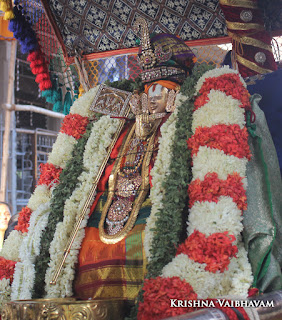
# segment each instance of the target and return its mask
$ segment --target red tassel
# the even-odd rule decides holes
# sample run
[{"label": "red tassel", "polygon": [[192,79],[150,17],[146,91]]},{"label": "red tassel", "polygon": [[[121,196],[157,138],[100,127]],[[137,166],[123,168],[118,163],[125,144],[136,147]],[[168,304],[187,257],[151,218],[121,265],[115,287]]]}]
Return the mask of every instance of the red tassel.
[{"label": "red tassel", "polygon": [[39,53],[39,50],[35,50],[37,51],[30,52],[27,58],[27,61],[31,62],[32,61],[37,60],[35,59],[41,58],[42,55],[40,51]]},{"label": "red tassel", "polygon": [[43,65],[40,65],[36,66],[32,68],[31,69],[32,73],[35,75],[43,73],[47,71],[45,66]]},{"label": "red tassel", "polygon": [[42,91],[46,90],[51,89],[52,85],[52,82],[49,80],[46,80],[42,81],[39,85],[40,90]]},{"label": "red tassel", "polygon": [[45,80],[49,79],[49,74],[47,73],[41,73],[37,75],[35,79],[36,82],[39,83],[40,83]]}]

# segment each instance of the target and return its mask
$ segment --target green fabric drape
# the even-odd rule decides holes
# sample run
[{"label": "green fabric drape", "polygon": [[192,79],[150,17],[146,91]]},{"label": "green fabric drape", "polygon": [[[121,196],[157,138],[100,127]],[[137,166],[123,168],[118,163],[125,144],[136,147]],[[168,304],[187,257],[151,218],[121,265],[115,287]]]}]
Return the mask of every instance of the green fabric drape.
[{"label": "green fabric drape", "polygon": [[247,167],[248,186],[247,190],[248,208],[244,213],[244,229],[243,233],[245,245],[248,252],[250,262],[252,266],[254,277],[254,286],[264,292],[268,292],[282,288],[281,268],[282,262],[282,250],[281,246],[282,240],[282,199],[281,195],[282,191],[282,186],[281,177],[278,160],[275,149],[263,111],[257,106],[262,97],[256,94],[252,96],[252,107],[256,117],[255,125],[249,126],[250,135],[249,140],[250,148],[253,156]]}]

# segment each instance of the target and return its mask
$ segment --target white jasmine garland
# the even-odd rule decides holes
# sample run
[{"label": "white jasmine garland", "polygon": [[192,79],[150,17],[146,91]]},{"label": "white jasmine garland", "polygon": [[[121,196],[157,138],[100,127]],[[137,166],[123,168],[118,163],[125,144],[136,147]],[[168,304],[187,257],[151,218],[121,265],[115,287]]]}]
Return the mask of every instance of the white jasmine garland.
[{"label": "white jasmine garland", "polygon": [[33,211],[34,211],[41,205],[49,201],[50,201],[51,196],[51,192],[47,185],[43,184],[41,184],[36,187],[28,202],[28,204],[27,206]]},{"label": "white jasmine garland", "polygon": [[196,88],[196,93],[198,93],[206,80],[208,78],[218,77],[225,74],[235,74],[239,75],[240,81],[241,79],[242,84],[245,88],[247,87],[245,82],[241,76],[236,70],[232,69],[231,70],[229,66],[224,66],[222,67],[210,70],[203,74],[203,76],[198,80],[195,90]]},{"label": "white jasmine garland", "polygon": [[13,277],[13,282],[11,288],[11,300],[17,300],[19,296],[20,288],[21,284],[22,286],[23,278],[23,274],[22,270],[23,266],[22,262],[17,262],[15,266],[15,269]]},{"label": "white jasmine garland", "polygon": [[[159,148],[157,157],[152,170],[151,169],[152,183],[152,187],[150,193],[150,199],[152,203],[151,212],[149,217],[147,218],[146,225],[144,232],[144,250],[149,262],[151,257],[150,252],[154,235],[152,229],[154,229],[156,221],[161,217],[157,214],[163,207],[162,203],[163,199],[164,190],[163,183],[166,177],[169,173],[170,166],[172,154],[172,147],[174,143],[175,135],[175,126],[177,119],[177,108],[162,126],[160,130],[161,132],[161,136],[159,139]],[[180,99],[176,101],[180,104]]]},{"label": "white jasmine garland", "polygon": [[212,202],[204,201],[202,202],[196,201],[190,210],[189,214],[189,218],[187,232],[188,235],[192,234],[196,230],[200,231],[208,236],[214,233],[222,233],[226,231],[230,234],[234,235],[237,239],[240,233],[243,229],[243,226],[241,222],[243,218],[241,210],[239,210],[236,204],[231,197],[225,196],[220,196],[218,202]]},{"label": "white jasmine garland", "polygon": [[36,256],[40,254],[40,246],[42,233],[45,229],[47,225],[48,221],[48,217],[50,212],[50,203],[49,201],[46,203],[41,205],[31,214],[30,221],[29,229],[27,234],[24,238],[19,250],[19,256],[21,263],[16,265],[15,273],[14,278],[12,290],[12,299],[31,299],[32,294],[31,291],[33,289],[35,274],[34,264]]},{"label": "white jasmine garland", "polygon": [[52,163],[53,165],[58,166],[64,169],[66,165],[66,163],[70,160],[72,156],[72,152],[74,148],[77,143],[77,140],[73,137],[61,132],[59,132],[57,139],[53,146],[52,150],[53,151],[49,154],[48,163]]},{"label": "white jasmine garland", "polygon": [[99,85],[93,88],[92,88],[81,96],[78,100],[75,101],[71,107],[70,112],[70,113],[74,114],[78,114],[82,116],[87,117],[91,116],[93,113],[90,109],[92,102],[98,91],[100,86]]},{"label": "white jasmine garland", "polygon": [[194,134],[197,127],[210,127],[214,125],[223,124],[229,125],[238,124],[242,130],[245,125],[245,112],[244,108],[239,107],[241,103],[239,100],[235,99],[231,96],[228,96],[223,92],[215,90],[211,90],[209,94],[208,93],[209,100],[206,104],[194,111],[193,115],[192,130]]},{"label": "white jasmine garland", "polygon": [[[206,146],[200,146],[197,155],[193,155],[193,169],[192,167],[193,180],[199,179],[203,181],[206,174],[212,172],[218,173],[218,179],[226,180],[228,175],[237,172],[243,179],[246,175],[246,166],[249,161],[245,158],[239,158],[235,156],[231,155],[227,155],[221,150],[217,149],[213,149]],[[242,183],[246,183],[245,179]],[[246,188],[246,184],[244,187]]]},{"label": "white jasmine garland", "polygon": [[119,124],[119,119],[112,119],[108,116],[103,116],[94,124],[89,138],[86,144],[83,159],[85,170],[78,179],[80,183],[73,192],[71,196],[66,202],[64,208],[64,218],[63,222],[57,224],[55,235],[50,247],[50,263],[45,276],[47,298],[72,296],[72,283],[75,273],[74,266],[77,261],[79,251],[84,235],[84,229],[87,224],[89,209],[81,225],[70,252],[67,258],[63,269],[57,281],[56,285],[49,285],[54,273],[58,266],[59,259],[60,259],[68,239],[76,221],[83,207],[101,164],[107,153],[107,149],[110,144]]},{"label": "white jasmine garland", "polygon": [[10,301],[11,292],[10,279],[9,279],[4,278],[0,280],[0,310],[2,310],[3,306],[8,302]]},{"label": "white jasmine garland", "polygon": [[32,294],[31,294],[33,286],[35,274],[34,264],[28,261],[24,263],[18,262],[16,265],[14,275],[14,279],[12,285],[11,300],[23,300],[30,299],[32,298]]},{"label": "white jasmine garland", "polygon": [[210,272],[205,270],[206,264],[204,263],[199,263],[192,260],[184,253],[178,255],[169,263],[163,268],[162,273],[162,277],[178,277],[182,280],[184,280],[191,285],[193,289],[197,294],[199,299],[205,299],[209,297],[213,289],[218,286],[221,280],[222,276],[219,272],[215,273]]},{"label": "white jasmine garland", "polygon": [[23,239],[26,235],[26,233],[23,234],[22,232],[17,230],[12,230],[8,237],[4,242],[3,248],[2,248],[1,252],[1,256],[8,260],[17,261],[19,261],[19,249],[22,243]]},{"label": "white jasmine garland", "polygon": [[213,292],[212,292],[211,296],[216,297],[224,296],[229,295],[236,295],[241,297],[239,298],[247,298],[248,290],[252,284],[253,278],[251,267],[247,257],[247,252],[244,247],[242,242],[238,242],[238,249],[237,258],[232,258],[227,270],[225,272],[221,281],[220,285],[214,288]]}]

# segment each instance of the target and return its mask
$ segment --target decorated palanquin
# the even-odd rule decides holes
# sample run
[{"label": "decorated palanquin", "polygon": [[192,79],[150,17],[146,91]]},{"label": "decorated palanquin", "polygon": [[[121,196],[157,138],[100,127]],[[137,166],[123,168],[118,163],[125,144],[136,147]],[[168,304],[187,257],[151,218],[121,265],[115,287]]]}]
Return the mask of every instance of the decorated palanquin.
[{"label": "decorated palanquin", "polygon": [[[139,18],[137,25],[141,27],[141,48],[139,58],[143,71],[141,75],[145,92],[127,92],[102,85],[91,89],[75,102],[69,115],[65,117],[56,142],[46,164],[41,166],[41,175],[36,188],[26,208],[21,211],[18,225],[7,240],[2,252],[1,287],[1,303],[11,300],[27,300],[45,298],[44,308],[36,310],[42,317],[49,299],[67,298],[64,305],[72,303],[69,297],[86,300],[89,305],[97,301],[122,303],[124,313],[129,314],[131,306],[138,312],[137,319],[161,319],[195,310],[171,307],[170,299],[188,300],[213,299],[223,296],[246,298],[250,292],[266,292],[281,289],[281,254],[279,250],[281,217],[280,174],[274,147],[256,97],[251,98],[244,81],[238,72],[227,67],[211,70],[207,67],[194,66],[196,59],[188,47],[176,36],[165,34],[150,36],[145,22]],[[242,318],[250,319],[244,308],[223,310],[231,320],[240,312]],[[8,306],[2,313],[7,319],[11,311]],[[256,129],[253,123],[256,114]]]}]

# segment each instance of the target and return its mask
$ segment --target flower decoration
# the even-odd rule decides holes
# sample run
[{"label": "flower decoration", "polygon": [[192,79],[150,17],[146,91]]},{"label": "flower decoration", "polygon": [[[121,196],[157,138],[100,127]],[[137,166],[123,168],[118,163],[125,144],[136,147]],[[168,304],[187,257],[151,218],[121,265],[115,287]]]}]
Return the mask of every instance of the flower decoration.
[{"label": "flower decoration", "polygon": [[48,186],[50,186],[54,183],[58,183],[60,175],[61,171],[62,173],[62,168],[58,168],[56,167],[51,163],[46,163],[44,164],[40,164],[39,168],[40,172],[40,177],[37,184],[39,185],[44,184]]},{"label": "flower decoration", "polygon": [[8,260],[2,257],[0,257],[0,280],[4,279],[2,278],[9,279],[10,281],[11,284],[13,281],[13,276],[16,263],[15,261]]},{"label": "flower decoration", "polygon": [[240,210],[247,210],[247,202],[246,191],[243,186],[242,179],[238,173],[234,173],[228,176],[226,180],[222,180],[218,178],[218,174],[214,172],[206,174],[204,180],[202,181],[199,179],[192,181],[188,188],[189,198],[189,205],[190,209],[194,204],[196,200],[201,202],[206,201],[218,203],[220,196],[230,196],[237,205]]},{"label": "flower decoration", "polygon": [[26,207],[24,207],[19,213],[18,224],[15,228],[15,229],[24,233],[28,232],[29,223],[32,212],[30,208]]},{"label": "flower decoration", "polygon": [[158,277],[154,279],[145,279],[143,288],[144,292],[144,301],[139,304],[138,316],[137,319],[140,320],[162,319],[179,315],[194,311],[194,308],[179,308],[170,306],[170,299],[188,300],[192,300],[197,299],[197,294],[193,290],[193,289],[186,281],[182,280],[178,277],[167,278]]},{"label": "flower decoration", "polygon": [[216,149],[223,150],[225,154],[233,155],[239,158],[246,158],[250,161],[251,155],[249,146],[247,142],[248,134],[246,126],[242,130],[238,124],[229,125],[223,124],[220,125],[215,125],[211,127],[197,127],[193,136],[187,141],[188,147],[192,151],[192,156],[198,152],[200,146],[205,146]]},{"label": "flower decoration", "polygon": [[231,96],[235,99],[239,100],[241,102],[240,107],[247,109],[250,109],[250,95],[247,90],[242,84],[241,80],[238,74],[228,73],[229,74],[224,74],[217,77],[210,77],[206,79],[202,86],[200,90],[199,89],[200,96],[196,98],[194,106],[195,110],[201,107],[207,102],[209,101],[208,95],[211,90],[215,90],[224,92],[227,96]]},{"label": "flower decoration", "polygon": [[186,240],[183,244],[180,245],[177,251],[177,255],[182,253],[187,254],[190,258],[199,263],[207,263],[205,270],[215,273],[217,271],[223,272],[228,269],[228,266],[232,257],[236,257],[236,253],[238,252],[237,246],[231,244],[235,241],[235,236],[230,235],[226,232],[222,233],[215,233],[206,238],[206,236],[202,233],[197,230],[195,230]]},{"label": "flower decoration", "polygon": [[89,123],[88,117],[84,117],[78,114],[68,114],[64,119],[60,132],[64,133],[73,137],[76,139],[79,139],[85,133],[87,124]]},{"label": "flower decoration", "polygon": [[36,75],[36,79],[35,80],[39,85],[40,90],[42,91],[50,89],[52,86],[52,82],[51,82],[47,64],[43,54],[39,47],[35,50],[30,52],[26,60],[30,62],[30,64],[31,70],[34,75]]}]

